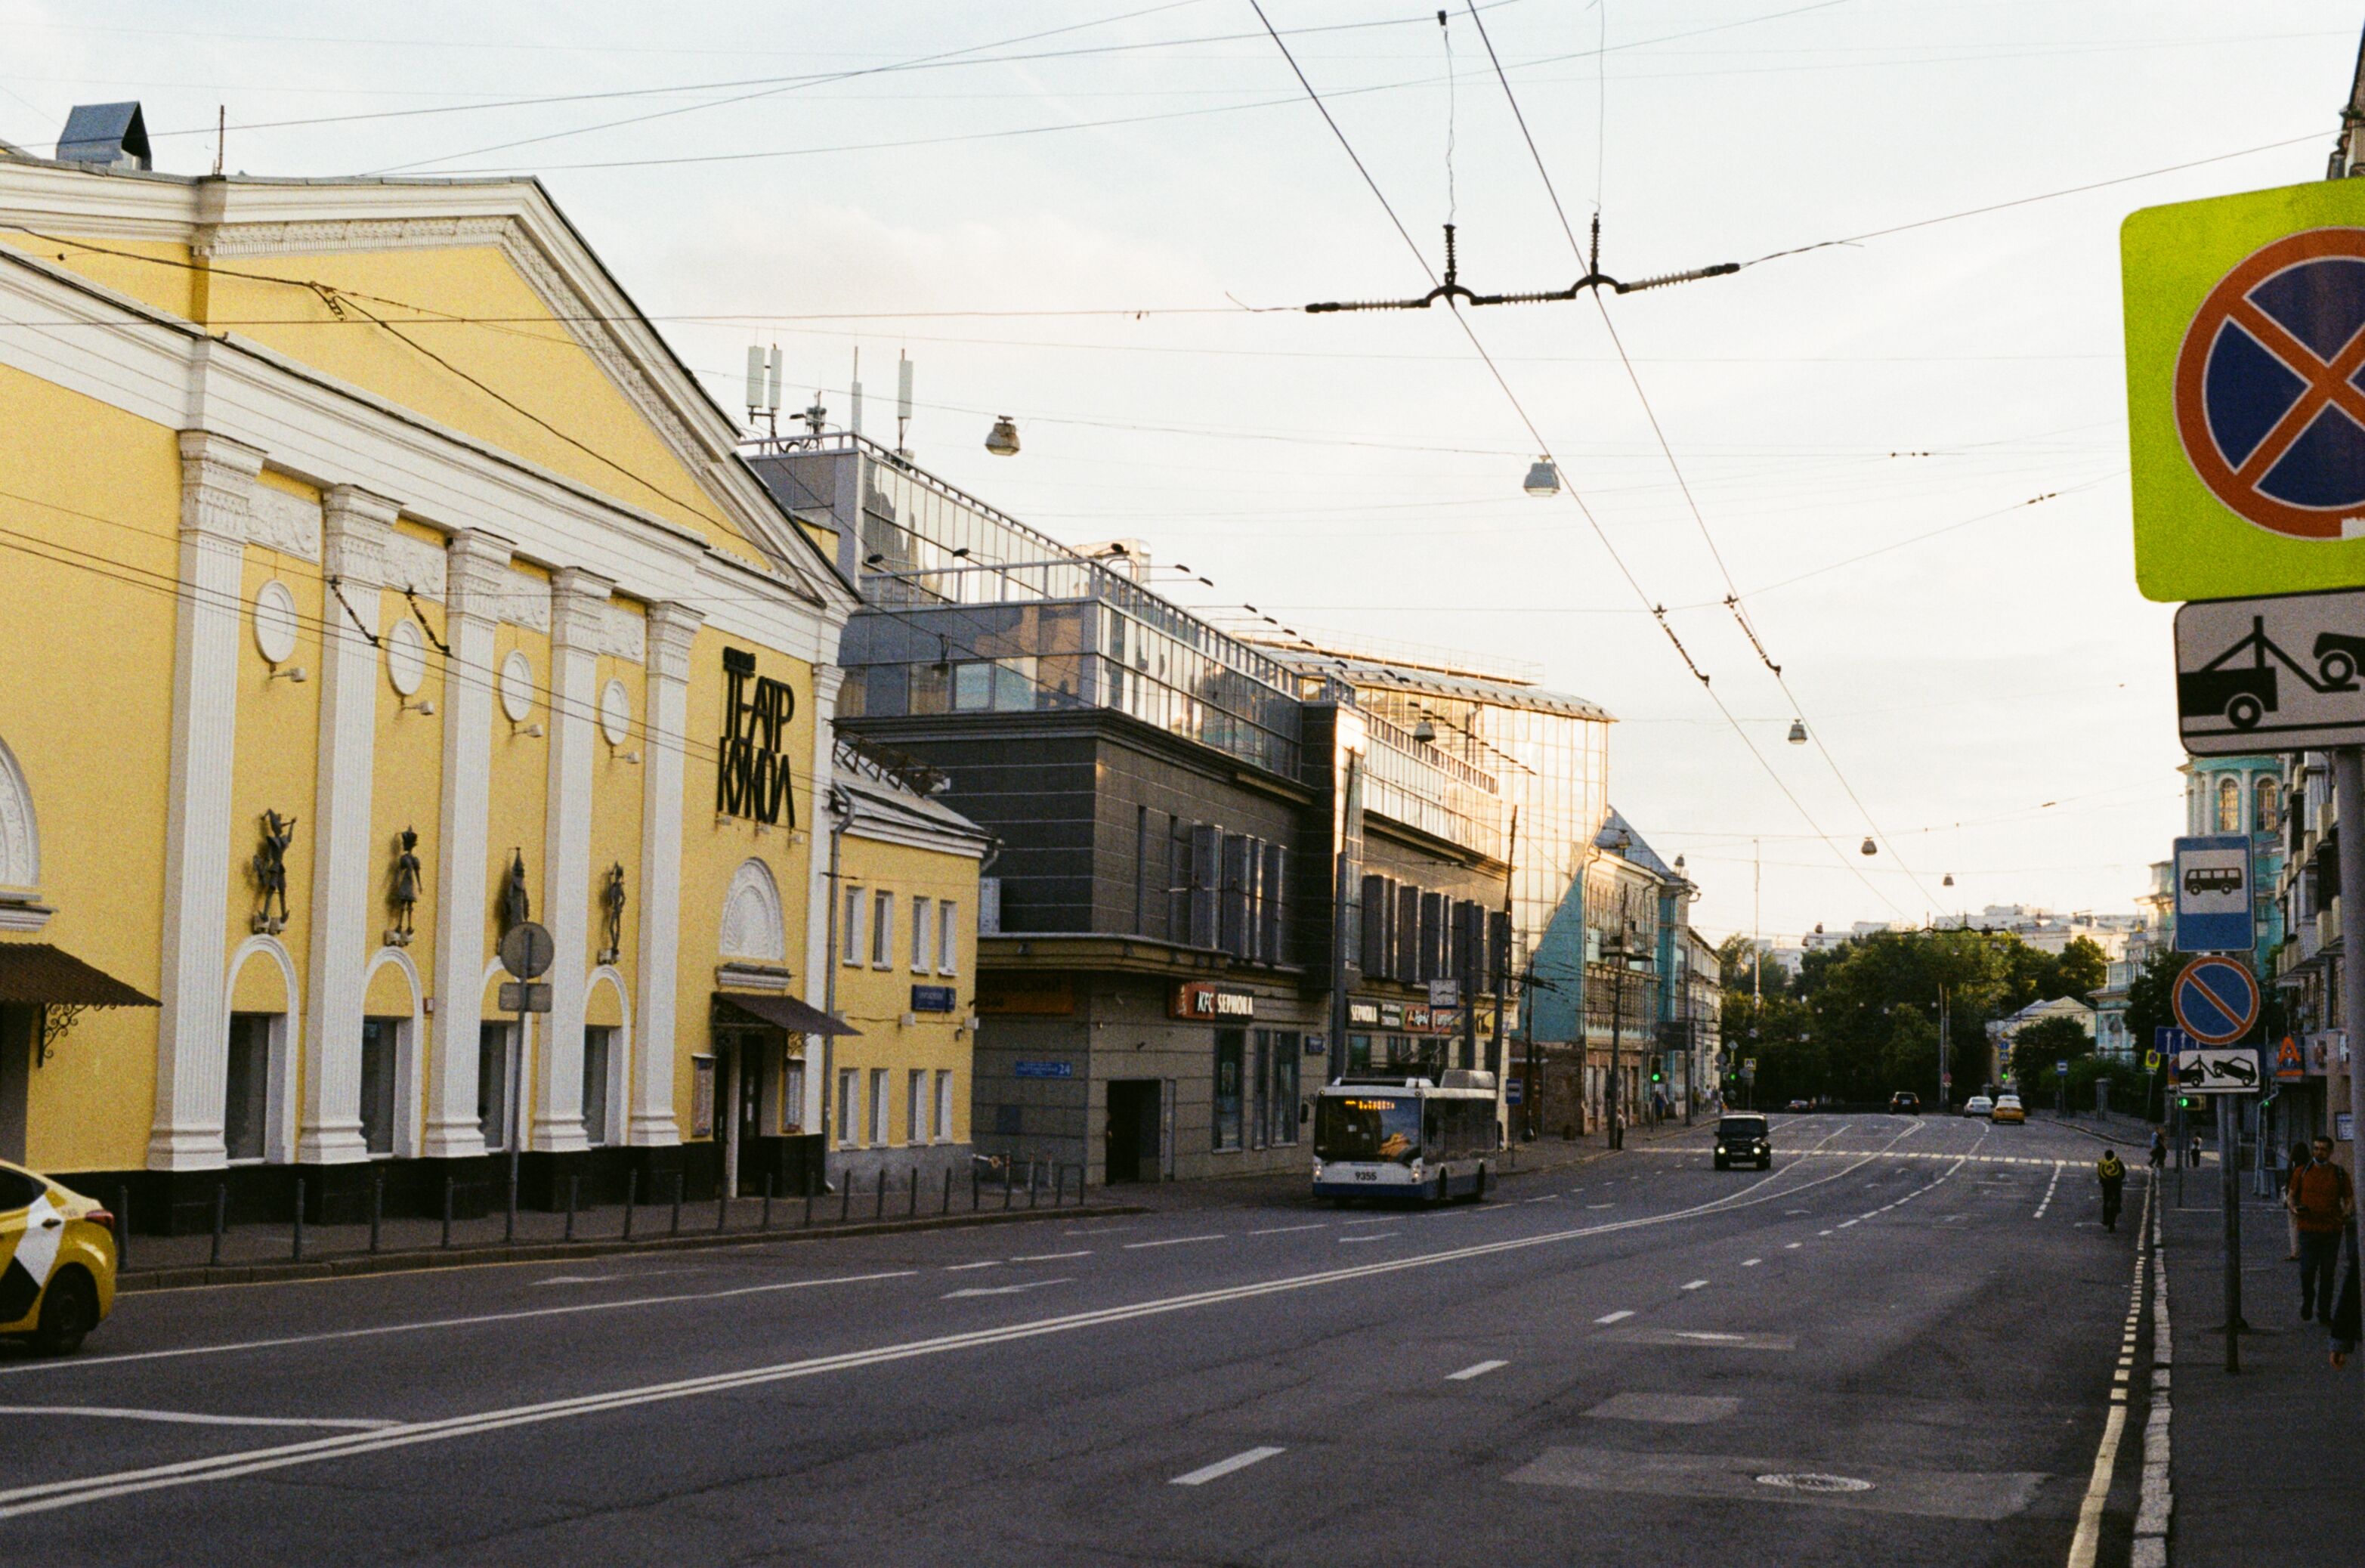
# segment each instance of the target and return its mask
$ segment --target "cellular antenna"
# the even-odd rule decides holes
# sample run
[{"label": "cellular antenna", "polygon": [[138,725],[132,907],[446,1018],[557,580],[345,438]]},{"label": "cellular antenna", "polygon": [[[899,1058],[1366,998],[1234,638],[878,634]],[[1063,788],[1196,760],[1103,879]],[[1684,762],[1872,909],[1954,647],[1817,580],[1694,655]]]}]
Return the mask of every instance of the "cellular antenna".
[{"label": "cellular antenna", "polygon": [[899,349],[897,422],[897,448],[899,456],[909,458],[906,434],[913,413],[913,365],[903,352]]},{"label": "cellular antenna", "polygon": [[860,435],[862,424],[862,385],[859,378],[859,350],[857,345],[853,351],[853,367],[850,384],[850,402],[848,430],[857,436]]},{"label": "cellular antenna", "polygon": [[768,351],[761,345],[749,345],[745,364],[745,397],[751,430],[762,422],[775,438],[778,433],[778,418],[781,403],[781,353],[777,343]]}]

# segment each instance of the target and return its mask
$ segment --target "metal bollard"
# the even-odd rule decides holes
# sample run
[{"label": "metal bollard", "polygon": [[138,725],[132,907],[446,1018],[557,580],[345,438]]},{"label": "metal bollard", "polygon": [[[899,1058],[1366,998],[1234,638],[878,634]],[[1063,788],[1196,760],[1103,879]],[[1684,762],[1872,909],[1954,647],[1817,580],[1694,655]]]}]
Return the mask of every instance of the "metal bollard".
[{"label": "metal bollard", "polygon": [[442,1214],[442,1231],[440,1246],[447,1249],[451,1248],[455,1193],[455,1179],[447,1173],[443,1186]]},{"label": "metal bollard", "polygon": [[129,1261],[128,1238],[130,1221],[129,1190],[128,1184],[118,1183],[115,1214],[115,1247],[118,1271],[128,1267]]},{"label": "metal bollard", "polygon": [[948,1164],[944,1171],[943,1213],[949,1215],[953,1182],[953,1170]]},{"label": "metal bollard", "polygon": [[976,1212],[980,1205],[981,1179],[973,1159],[971,1165],[972,1213]]},{"label": "metal bollard", "polygon": [[622,1239],[628,1241],[633,1238],[634,1224],[634,1211],[637,1203],[638,1170],[628,1170],[626,1196],[622,1234]]},{"label": "metal bollard", "polygon": [[883,1163],[879,1172],[875,1193],[874,1212],[874,1222],[883,1219],[884,1194],[887,1182],[887,1172]]},{"label": "metal bollard", "polygon": [[917,1197],[920,1177],[919,1170],[915,1163],[912,1172],[908,1217],[916,1218],[917,1211]]},{"label": "metal bollard", "polygon": [[519,1178],[517,1167],[513,1165],[510,1169],[507,1184],[507,1204],[504,1240],[510,1242],[515,1239],[519,1200]]},{"label": "metal bollard", "polygon": [[368,1251],[375,1255],[380,1249],[385,1185],[385,1171],[381,1169],[374,1172],[370,1217]]},{"label": "metal bollard", "polygon": [[576,1222],[579,1193],[579,1173],[569,1173],[567,1186],[567,1204],[564,1236],[564,1239],[570,1241],[575,1238]]},{"label": "metal bollard", "polygon": [[1030,1211],[1038,1206],[1039,1197],[1039,1171],[1037,1162],[1030,1159],[1028,1176],[1029,1205]]},{"label": "metal bollard", "polygon": [[846,1171],[841,1174],[841,1203],[840,1224],[844,1223],[850,1218],[850,1203],[855,1179],[851,1171]]},{"label": "metal bollard", "polygon": [[1005,1161],[1003,1168],[1003,1210],[1007,1211],[1012,1207],[1013,1189],[1011,1163]]},{"label": "metal bollard", "polygon": [[771,1217],[776,1182],[776,1172],[768,1170],[765,1179],[759,1232],[768,1234],[771,1227]]},{"label": "metal bollard", "polygon": [[303,1255],[303,1215],[305,1194],[305,1180],[298,1176],[294,1183],[294,1203],[291,1231],[291,1259],[299,1261]]},{"label": "metal bollard", "polygon": [[677,1171],[674,1176],[671,1216],[669,1235],[677,1237],[680,1234],[680,1219],[686,1172]]},{"label": "metal bollard", "polygon": [[801,1228],[810,1228],[813,1223],[813,1201],[814,1194],[812,1189],[810,1173],[806,1179],[806,1190],[803,1195],[803,1210]]},{"label": "metal bollard", "polygon": [[221,1260],[227,1214],[227,1185],[218,1182],[214,1210],[209,1265],[219,1265]]},{"label": "metal bollard", "polygon": [[718,1187],[716,1234],[721,1234],[726,1229],[729,1204],[731,1195],[728,1184],[719,1181]]}]

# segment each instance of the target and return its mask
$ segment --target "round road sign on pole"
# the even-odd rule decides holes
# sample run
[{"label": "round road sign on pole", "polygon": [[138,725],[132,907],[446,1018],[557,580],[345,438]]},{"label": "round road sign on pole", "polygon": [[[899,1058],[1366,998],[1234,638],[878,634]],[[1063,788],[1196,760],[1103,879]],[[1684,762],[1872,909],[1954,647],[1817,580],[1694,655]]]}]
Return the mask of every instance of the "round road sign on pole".
[{"label": "round road sign on pole", "polygon": [[519,980],[533,980],[547,971],[555,958],[555,942],[546,928],[536,922],[525,921],[512,926],[503,935],[499,953],[504,969]]},{"label": "round road sign on pole", "polygon": [[2248,967],[2238,959],[2221,956],[2207,956],[2194,959],[2182,969],[2171,987],[2171,1004],[2180,1027],[2195,1040],[2208,1046],[2227,1046],[2247,1033],[2259,1014],[2260,997],[2258,982]]}]

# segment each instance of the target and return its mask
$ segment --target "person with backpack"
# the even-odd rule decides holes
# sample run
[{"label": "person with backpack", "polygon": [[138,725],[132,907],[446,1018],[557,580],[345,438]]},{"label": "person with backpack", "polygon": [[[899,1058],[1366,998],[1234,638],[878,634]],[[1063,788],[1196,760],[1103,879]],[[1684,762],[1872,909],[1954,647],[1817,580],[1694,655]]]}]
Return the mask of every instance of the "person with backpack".
[{"label": "person with backpack", "polygon": [[2113,1148],[2107,1147],[2097,1164],[2096,1172],[2102,1196],[2103,1228],[2113,1233],[2121,1210],[2123,1191],[2127,1173],[2126,1168]]},{"label": "person with backpack", "polygon": [[2320,1137],[2315,1140],[2310,1160],[2293,1171],[2286,1193],[2299,1233],[2303,1320],[2330,1321],[2335,1305],[2334,1294],[2343,1238],[2355,1210],[2353,1187],[2348,1173],[2333,1162],[2333,1139]]}]

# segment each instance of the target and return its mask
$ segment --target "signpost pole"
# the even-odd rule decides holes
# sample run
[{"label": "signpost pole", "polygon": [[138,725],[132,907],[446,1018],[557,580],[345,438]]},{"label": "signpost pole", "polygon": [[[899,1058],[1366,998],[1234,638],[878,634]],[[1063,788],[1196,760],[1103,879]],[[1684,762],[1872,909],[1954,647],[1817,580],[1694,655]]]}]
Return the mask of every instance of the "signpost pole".
[{"label": "signpost pole", "polygon": [[2355,1047],[2365,1036],[2365,964],[2358,960],[2365,951],[2365,747],[2342,746],[2333,751],[2342,935],[2342,1039],[2349,1047],[2347,1066],[2352,1135],[2349,1149],[2352,1181],[2357,1172],[2356,1138],[2365,1121],[2365,1054]]},{"label": "signpost pole", "polygon": [[2242,1314],[2241,1270],[2242,1249],[2239,1197],[2236,1178],[2239,1121],[2234,1094],[2214,1094],[2220,1161],[2221,1201],[2224,1218],[2225,1362],[2227,1374],[2239,1373],[2239,1335],[2247,1328]]}]

